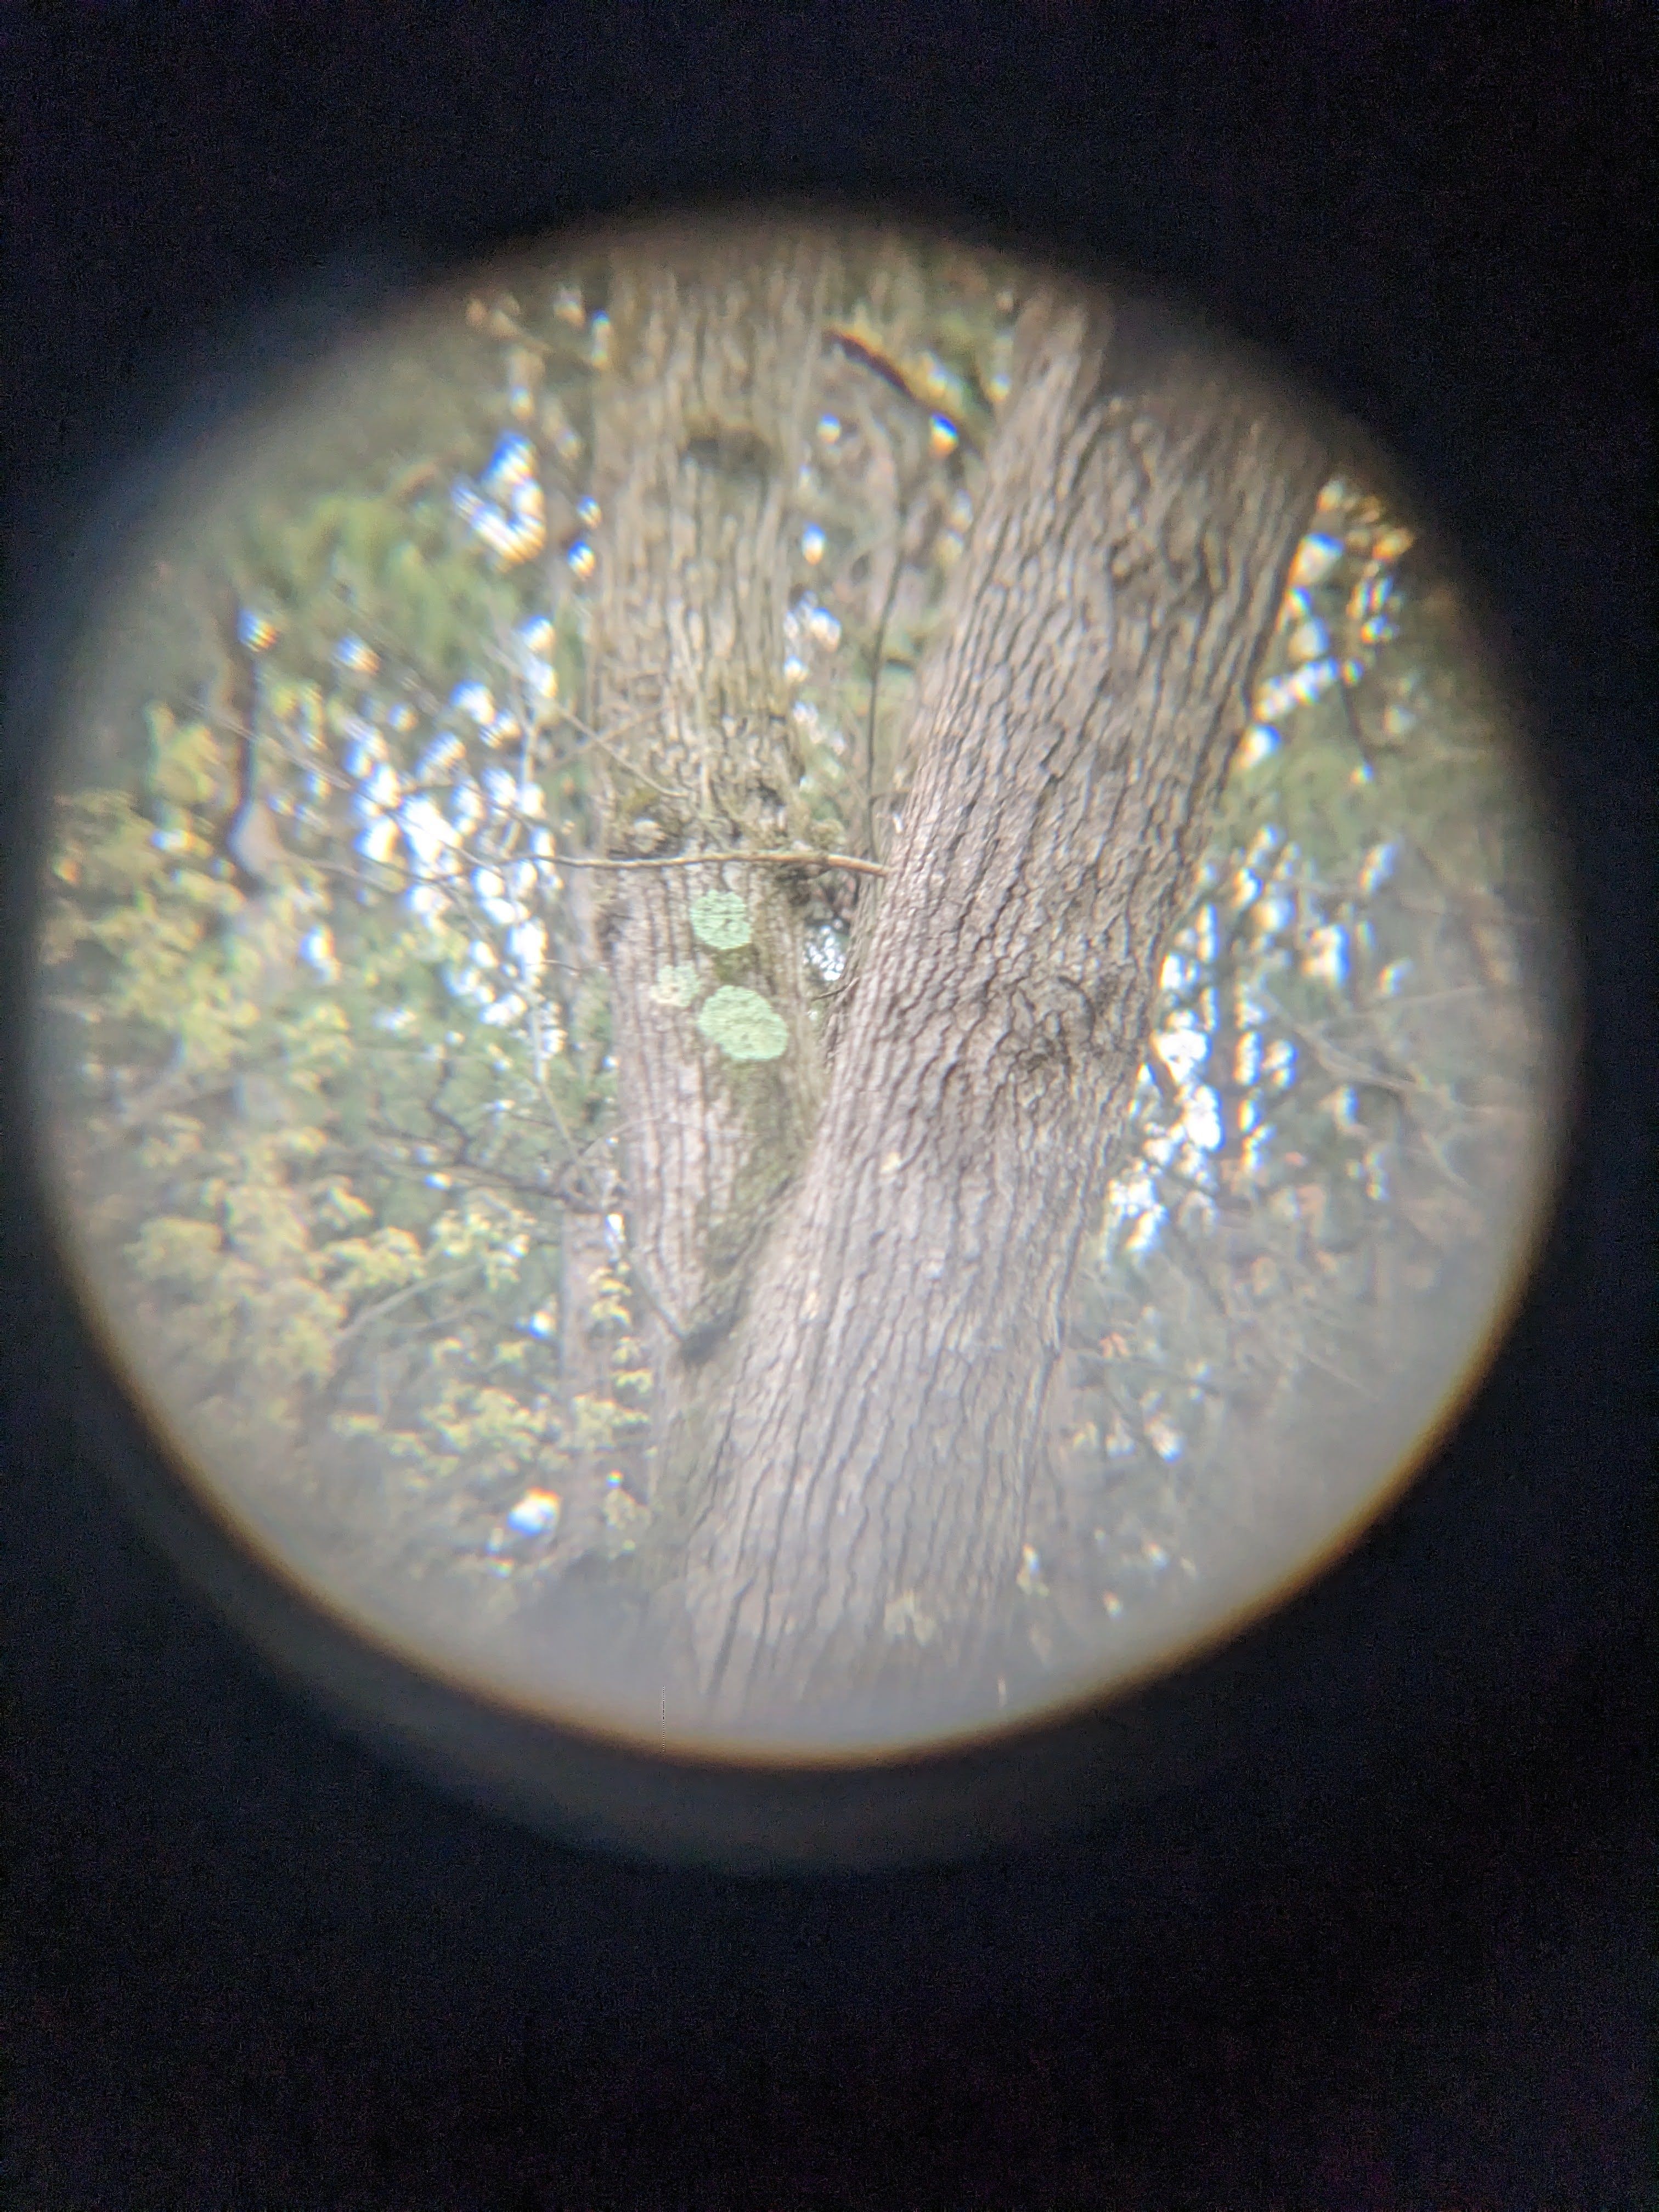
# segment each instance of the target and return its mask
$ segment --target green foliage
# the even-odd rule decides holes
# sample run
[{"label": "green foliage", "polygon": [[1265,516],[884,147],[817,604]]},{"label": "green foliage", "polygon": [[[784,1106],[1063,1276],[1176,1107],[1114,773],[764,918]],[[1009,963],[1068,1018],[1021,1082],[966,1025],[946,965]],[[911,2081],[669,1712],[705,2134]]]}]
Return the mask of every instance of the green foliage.
[{"label": "green foliage", "polygon": [[1065,1403],[1072,1480],[1108,1539],[1096,1563],[1110,1601],[1175,1572],[1197,1515],[1265,1513],[1295,1441],[1377,1421],[1407,1362],[1438,1357],[1431,1333],[1474,1318],[1440,1298],[1503,1231],[1552,1075],[1540,1000],[1517,956],[1524,907],[1546,896],[1520,766],[1455,602],[1433,577],[1401,569],[1410,536],[1359,490],[1338,484],[1322,501],[1321,541],[1340,548],[1318,589],[1291,592],[1257,694],[1258,717],[1299,660],[1292,641],[1316,622],[1330,664],[1348,672],[1250,733],[1234,760],[1188,918],[1170,945],[1156,1026],[1165,1079],[1145,1076],[1116,1165],[1103,1233],[1081,1279]]},{"label": "green foliage", "polygon": [[[474,366],[447,390],[429,374],[374,392],[367,412],[307,423],[203,532],[200,570],[174,556],[173,596],[145,577],[146,630],[179,640],[114,669],[100,725],[132,732],[105,785],[71,786],[61,803],[40,953],[68,1176],[102,1270],[197,1423],[245,1465],[339,1464],[343,1449],[377,1488],[396,1462],[419,1478],[398,1495],[491,1499],[492,1485],[521,1478],[562,1432],[556,1364],[560,1212],[547,1190],[561,1158],[591,1138],[594,1084],[566,1050],[574,1011],[558,994],[538,994],[534,1023],[491,1026],[486,1018],[510,996],[473,957],[502,933],[459,909],[411,915],[404,897],[411,850],[394,838],[385,869],[353,856],[355,753],[369,742],[408,786],[448,716],[430,687],[480,666],[523,726],[542,720],[556,682],[532,694],[520,663],[489,667],[499,628],[521,612],[522,583],[492,573],[441,503],[409,500],[406,438],[426,436],[438,461],[477,468],[489,453],[491,393]],[[259,665],[262,778],[283,821],[293,879],[269,898],[245,899],[217,855],[236,786],[238,733],[194,711],[212,691],[221,645],[190,613],[217,564],[274,617]],[[122,688],[132,670],[167,678],[166,696]],[[492,752],[465,720],[477,775]]]}]

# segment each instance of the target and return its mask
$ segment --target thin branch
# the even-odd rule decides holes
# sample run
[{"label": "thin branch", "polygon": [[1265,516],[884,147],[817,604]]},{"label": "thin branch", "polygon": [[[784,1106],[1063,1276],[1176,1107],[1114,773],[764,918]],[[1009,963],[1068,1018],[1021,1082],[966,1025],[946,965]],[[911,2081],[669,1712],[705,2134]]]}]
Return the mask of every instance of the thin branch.
[{"label": "thin branch", "polygon": [[605,732],[594,730],[568,708],[560,708],[551,726],[564,723],[581,733],[579,744],[550,759],[547,767],[551,773],[577,757],[590,746],[612,747],[619,738],[658,719],[659,709],[654,708],[644,709],[623,720]]},{"label": "thin branch", "polygon": [[1085,1360],[1100,1360],[1103,1365],[1136,1367],[1166,1378],[1186,1390],[1229,1401],[1231,1393],[1224,1387],[1208,1380],[1187,1375],[1182,1370],[1131,1352],[1103,1356],[1091,1344],[1081,1344],[1071,1348],[1082,1353]]},{"label": "thin branch", "polygon": [[315,752],[309,751],[302,744],[295,741],[282,721],[272,712],[268,715],[271,726],[270,742],[273,749],[292,766],[325,782],[332,789],[348,793],[356,790],[358,782],[334,765],[319,742]]},{"label": "thin branch", "polygon": [[1312,1348],[1304,1338],[1294,1346],[1292,1356],[1300,1358],[1364,1401],[1375,1402],[1381,1395],[1375,1386],[1352,1374]]},{"label": "thin branch", "polygon": [[641,1291],[647,1303],[678,1346],[684,1343],[684,1334],[668,1311],[665,1304],[654,1291],[635,1255],[629,1251],[625,1258],[630,1280]]},{"label": "thin branch", "polygon": [[[452,1181],[460,1181],[493,1189],[511,1191],[544,1204],[559,1206],[574,1212],[599,1212],[599,1205],[575,1201],[554,1184],[538,1182],[496,1167],[451,1158],[413,1163],[384,1143],[376,1146],[377,1153],[396,1172],[439,1173]],[[388,1134],[408,1146],[422,1141],[391,1129]]]},{"label": "thin branch", "polygon": [[1155,1037],[1148,1036],[1146,1065],[1164,1103],[1171,1109],[1179,1107],[1182,1102],[1181,1086]]},{"label": "thin branch", "polygon": [[1461,1111],[1461,1103],[1439,1088],[1414,1077],[1399,1075],[1388,1069],[1381,1069],[1333,1044],[1318,1024],[1293,1017],[1266,987],[1257,986],[1258,994],[1265,1006],[1310,1048],[1329,1075],[1389,1091],[1402,1098],[1425,1097],[1443,1108]]},{"label": "thin branch", "polygon": [[[866,734],[866,842],[875,850],[874,813],[878,709],[888,628],[902,577],[907,566],[903,547],[910,520],[910,501],[908,494],[902,497],[896,528],[892,564],[872,646],[872,665]],[[898,460],[894,454],[896,473]]]},{"label": "thin branch", "polygon": [[[553,868],[617,869],[672,868],[729,863],[823,869],[831,868],[885,878],[890,872],[884,865],[854,855],[805,850],[758,851],[725,850],[663,856],[628,858],[555,853],[542,857]],[[413,867],[395,860],[375,860],[363,854],[357,867],[290,851],[289,857],[297,867],[350,882],[361,889],[374,888],[373,871],[378,870],[412,886],[431,886],[456,896],[471,889],[459,878],[482,867],[497,871],[512,861],[510,854],[478,854],[459,844],[448,848],[459,863],[453,872]]]},{"label": "thin branch", "polygon": [[1223,1322],[1231,1325],[1234,1318],[1229,1305],[1212,1284],[1201,1260],[1174,1218],[1166,1217],[1160,1231],[1161,1237],[1174,1245],[1186,1263],[1180,1272],[1202,1291]]},{"label": "thin branch", "polygon": [[231,1088],[238,1072],[233,1067],[192,1075],[186,1067],[186,1047],[183,1036],[175,1036],[167,1066],[135,1096],[130,1090],[128,1069],[119,1068],[111,1071],[110,1102],[117,1125],[125,1129],[140,1127],[155,1114],[179,1109],[212,1097]]},{"label": "thin branch", "polygon": [[1411,1012],[1417,1008],[1464,998],[1489,998],[1492,994],[1488,987],[1483,983],[1453,986],[1417,994],[1401,994],[1333,1018],[1323,1025],[1328,1030],[1334,1026],[1374,1023],[1378,1018]]},{"label": "thin branch", "polygon": [[[532,1181],[495,1164],[479,1161],[473,1156],[471,1134],[453,1114],[438,1103],[454,1069],[446,1060],[442,1077],[427,1107],[433,1118],[455,1133],[456,1145],[448,1154],[400,1164],[514,1192],[575,1212],[597,1214],[607,1210],[608,1201],[584,1189],[579,1195],[568,1186],[572,1174],[580,1176],[602,1139],[579,1147],[544,1087],[543,1099],[568,1155],[548,1181]],[[381,1115],[375,1124],[376,1130],[418,1152],[434,1151],[428,1138],[404,1128]]]},{"label": "thin branch", "polygon": [[476,1272],[477,1262],[469,1264],[417,1280],[362,1309],[347,1322],[335,1339],[336,1352],[361,1330],[422,1293],[458,1281]]},{"label": "thin branch", "polygon": [[556,854],[554,859],[555,866],[609,869],[674,868],[725,863],[840,869],[885,878],[890,871],[883,864],[848,854],[788,850],[760,852],[736,850],[698,853],[649,858],[612,858],[605,856]]}]

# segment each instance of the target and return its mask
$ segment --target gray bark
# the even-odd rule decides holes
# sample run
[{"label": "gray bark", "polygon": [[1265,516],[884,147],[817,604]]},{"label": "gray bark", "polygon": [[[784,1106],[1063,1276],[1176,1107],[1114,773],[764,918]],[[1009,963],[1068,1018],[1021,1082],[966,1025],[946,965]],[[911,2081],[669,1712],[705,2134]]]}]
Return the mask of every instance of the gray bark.
[{"label": "gray bark", "polygon": [[699,1664],[717,1711],[735,1717],[838,1702],[880,1673],[885,1649],[915,1644],[961,1666],[1017,1573],[1029,1497],[1042,1461],[1042,1411],[1083,1238],[1099,1218],[1110,1150],[1141,1066],[1165,948],[1324,465],[1316,441],[1261,391],[1177,351],[1127,389],[1107,328],[1058,302],[1028,318],[1024,384],[1000,432],[940,652],[924,678],[913,739],[920,763],[799,1199],[763,1264],[692,1558],[690,1596]]},{"label": "gray bark", "polygon": [[[781,847],[799,831],[799,770],[782,670],[790,491],[817,367],[823,301],[836,271],[833,249],[809,236],[793,250],[737,230],[715,245],[652,246],[617,265],[611,312],[618,368],[598,430],[595,477],[608,529],[592,655],[597,726],[627,733],[606,807],[605,849],[617,856]],[[735,1324],[752,1255],[809,1141],[821,1094],[821,1049],[809,1023],[799,921],[778,870],[727,865],[617,873],[608,879],[598,930],[609,976],[633,1259],[646,1287],[659,1419],[673,1435],[699,1393],[701,1370]],[[788,1026],[789,1047],[779,1060],[735,1064],[700,1037],[689,1011],[661,1004],[654,988],[663,969],[686,964],[765,997]],[[750,908],[749,945],[713,957],[692,937],[690,902],[714,887],[738,891]]]},{"label": "gray bark", "polygon": [[[914,1662],[958,1671],[973,1660],[1016,1575],[1067,1298],[1142,1060],[1164,950],[1325,465],[1319,438],[1267,388],[1175,340],[1128,335],[1103,307],[1051,295],[1026,311],[1016,380],[910,732],[916,772],[827,1066],[802,1005],[799,948],[781,885],[744,882],[759,917],[753,972],[790,1024],[782,1059],[735,1071],[649,1000],[659,965],[690,957],[684,871],[627,877],[607,935],[633,1238],[669,1311],[742,1310],[719,1357],[702,1368],[662,1347],[672,1459],[695,1507],[684,1595],[696,1668],[713,1714],[742,1723],[836,1709]],[[811,240],[791,256],[751,241],[690,278],[652,271],[621,286],[629,383],[611,421],[613,575],[605,592],[606,714],[648,714],[643,764],[675,839],[777,843],[793,782],[787,724],[776,709],[787,472],[805,413],[830,256]]]}]

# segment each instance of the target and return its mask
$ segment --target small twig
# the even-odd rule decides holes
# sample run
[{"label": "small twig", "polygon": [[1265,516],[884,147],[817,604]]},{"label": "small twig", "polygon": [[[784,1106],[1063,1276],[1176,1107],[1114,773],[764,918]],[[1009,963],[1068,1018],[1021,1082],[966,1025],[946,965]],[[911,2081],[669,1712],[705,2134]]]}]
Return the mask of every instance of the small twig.
[{"label": "small twig", "polygon": [[653,1289],[636,1255],[629,1251],[626,1262],[630,1279],[640,1290],[650,1307],[668,1330],[678,1346],[684,1343],[684,1334],[668,1312],[665,1306]]},{"label": "small twig", "polygon": [[461,1279],[476,1271],[476,1263],[470,1263],[410,1284],[361,1310],[346,1322],[335,1340],[336,1352],[362,1329],[422,1293]]},{"label": "small twig", "polygon": [[1423,993],[1397,994],[1379,1006],[1376,1003],[1333,1018],[1323,1025],[1327,1030],[1334,1026],[1374,1023],[1379,1012],[1388,1015],[1413,1012],[1417,1008],[1462,998],[1492,996],[1485,983],[1455,986]]},{"label": "small twig", "polygon": [[564,1163],[552,1181],[533,1181],[495,1164],[479,1163],[469,1158],[448,1157],[411,1158],[410,1153],[432,1150],[428,1140],[411,1132],[382,1121],[374,1130],[376,1156],[391,1163],[395,1171],[433,1173],[495,1189],[511,1191],[538,1201],[577,1212],[597,1212],[605,1210],[603,1202],[585,1196],[578,1200],[561,1186],[560,1176],[580,1161]]},{"label": "small twig", "polygon": [[301,747],[295,745],[280,723],[276,723],[273,740],[274,749],[293,766],[318,777],[336,790],[354,791],[356,787],[355,781],[331,765],[325,758],[310,756]]},{"label": "small twig", "polygon": [[1226,1401],[1230,1395],[1226,1389],[1206,1379],[1188,1376],[1180,1370],[1161,1362],[1131,1352],[1102,1355],[1087,1344],[1072,1347],[1088,1358],[1101,1358],[1105,1364],[1133,1366],[1162,1376],[1192,1392]]},{"label": "small twig", "polygon": [[1374,1402],[1380,1395],[1375,1386],[1352,1374],[1312,1348],[1304,1339],[1295,1346],[1292,1357],[1299,1357],[1364,1400]]},{"label": "small twig", "polygon": [[550,769],[556,769],[576,757],[589,745],[610,746],[624,735],[658,719],[660,709],[654,708],[646,708],[627,717],[605,732],[595,730],[568,708],[561,707],[554,720],[568,725],[580,733],[580,743],[549,762]]},{"label": "small twig", "polygon": [[825,331],[826,341],[849,359],[868,370],[927,419],[948,422],[958,443],[978,456],[981,451],[979,441],[953,411],[948,415],[932,400],[916,391],[901,367],[854,330],[832,325]]},{"label": "small twig", "polygon": [[1376,762],[1361,726],[1352,686],[1340,680],[1338,687],[1342,703],[1348,735],[1368,775],[1374,776],[1376,773]]},{"label": "small twig", "polygon": [[1258,985],[1260,997],[1266,1006],[1310,1048],[1329,1075],[1389,1091],[1401,1097],[1425,1097],[1441,1106],[1457,1109],[1459,1103],[1421,1079],[1379,1068],[1333,1044],[1319,1025],[1293,1017],[1271,992]]},{"label": "small twig", "polygon": [[547,1112],[550,1122],[567,1150],[566,1166],[579,1164],[580,1150],[559,1109],[546,1082],[544,1067],[538,1062],[536,1073],[537,1091]]},{"label": "small twig", "polygon": [[1223,1321],[1230,1325],[1234,1318],[1228,1304],[1214,1286],[1199,1256],[1175,1220],[1166,1215],[1160,1234],[1172,1243],[1182,1255],[1186,1263],[1183,1271],[1189,1280],[1196,1284]]},{"label": "small twig", "polygon": [[[877,728],[879,693],[885,657],[886,635],[902,578],[907,567],[903,545],[909,522],[910,499],[907,491],[902,495],[895,538],[892,564],[874,635],[866,733],[866,840],[874,850],[875,838],[874,821]],[[894,456],[896,475],[898,459]]]},{"label": "small twig", "polygon": [[1164,1103],[1170,1108],[1179,1107],[1182,1100],[1181,1086],[1155,1038],[1150,1036],[1147,1043],[1146,1066]]},{"label": "small twig", "polygon": [[1414,1124],[1414,1133],[1440,1172],[1458,1189],[1477,1201],[1481,1194],[1451,1164],[1445,1155],[1444,1140],[1437,1139],[1419,1121]]},{"label": "small twig", "polygon": [[469,1169],[476,1165],[471,1156],[471,1139],[465,1126],[440,1103],[454,1072],[453,1063],[447,1053],[441,1062],[438,1081],[425,1104],[433,1119],[453,1132],[459,1149],[451,1164]]}]

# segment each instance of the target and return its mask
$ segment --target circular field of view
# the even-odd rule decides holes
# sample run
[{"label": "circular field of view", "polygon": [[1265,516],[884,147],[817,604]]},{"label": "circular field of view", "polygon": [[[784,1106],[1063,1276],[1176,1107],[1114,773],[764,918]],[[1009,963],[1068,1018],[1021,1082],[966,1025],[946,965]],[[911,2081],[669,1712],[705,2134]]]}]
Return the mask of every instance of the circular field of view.
[{"label": "circular field of view", "polygon": [[1518,738],[1452,570],[1345,425],[1155,307],[936,236],[789,222],[596,234],[434,290],[203,454],[125,566],[67,683],[36,945],[39,1132],[60,1236],[111,1361],[189,1480],[246,1545],[368,1639],[501,1704],[646,1746],[811,1759],[896,1751],[1027,1721],[1166,1669],[1304,1582],[1394,1496],[1472,1384],[1517,1293],[1547,1206],[1565,1072],[1560,899]]}]

